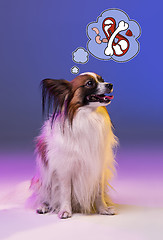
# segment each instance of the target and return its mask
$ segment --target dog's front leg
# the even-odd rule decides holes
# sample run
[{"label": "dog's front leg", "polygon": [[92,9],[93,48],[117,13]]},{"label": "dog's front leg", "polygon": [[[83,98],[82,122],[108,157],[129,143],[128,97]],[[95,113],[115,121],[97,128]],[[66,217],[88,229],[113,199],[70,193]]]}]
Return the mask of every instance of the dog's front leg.
[{"label": "dog's front leg", "polygon": [[104,186],[103,188],[102,183],[99,183],[99,188],[98,193],[97,193],[95,202],[97,213],[104,215],[115,215],[116,213],[115,208],[112,206],[107,206],[106,201],[105,203],[104,192],[104,188],[103,190]]},{"label": "dog's front leg", "polygon": [[61,176],[59,177],[60,189],[60,209],[58,215],[59,218],[63,219],[70,218],[72,216],[71,199],[71,177],[66,175],[67,176]]}]

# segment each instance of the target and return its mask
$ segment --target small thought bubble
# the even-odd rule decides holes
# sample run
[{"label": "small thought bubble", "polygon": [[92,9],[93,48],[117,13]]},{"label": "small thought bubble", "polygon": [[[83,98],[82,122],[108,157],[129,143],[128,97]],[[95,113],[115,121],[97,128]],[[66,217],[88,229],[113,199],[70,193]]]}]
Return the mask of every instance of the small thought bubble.
[{"label": "small thought bubble", "polygon": [[74,74],[78,74],[79,72],[79,68],[77,66],[73,66],[71,69],[71,73]]},{"label": "small thought bubble", "polygon": [[77,63],[84,64],[88,62],[89,58],[89,54],[84,48],[80,47],[78,48],[73,52],[72,53],[72,57],[73,61]]}]

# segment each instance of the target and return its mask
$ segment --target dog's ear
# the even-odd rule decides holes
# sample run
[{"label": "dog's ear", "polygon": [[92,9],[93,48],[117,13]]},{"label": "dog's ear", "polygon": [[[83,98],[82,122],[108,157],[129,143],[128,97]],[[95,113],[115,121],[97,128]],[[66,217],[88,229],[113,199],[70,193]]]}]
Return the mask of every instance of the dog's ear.
[{"label": "dog's ear", "polygon": [[42,95],[42,110],[44,115],[45,113],[45,109],[46,99],[48,104],[47,109],[48,115],[49,117],[49,112],[51,107],[53,107],[53,115],[52,120],[57,117],[58,114],[60,114],[65,100],[65,98],[71,91],[71,83],[66,80],[62,79],[58,80],[52,79],[45,79],[41,81]]}]

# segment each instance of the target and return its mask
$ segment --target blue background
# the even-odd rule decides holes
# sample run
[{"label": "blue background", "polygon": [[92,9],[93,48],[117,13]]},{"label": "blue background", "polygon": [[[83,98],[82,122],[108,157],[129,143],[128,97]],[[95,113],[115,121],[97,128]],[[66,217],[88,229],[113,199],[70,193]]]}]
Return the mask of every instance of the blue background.
[{"label": "blue background", "polygon": [[[80,72],[92,71],[102,75],[105,80],[114,83],[114,93],[115,97],[108,109],[116,129],[116,133],[122,141],[126,139],[131,142],[134,139],[140,140],[142,139],[155,141],[162,138],[163,132],[163,82],[162,75],[163,71],[162,60],[162,39],[163,35],[162,30],[162,6],[161,1],[144,1],[140,0],[134,1],[125,0],[121,1],[65,1],[43,0],[0,0],[0,68],[0,105],[1,109],[0,122],[0,141],[2,145],[18,145],[22,143],[28,145],[33,144],[33,138],[38,134],[42,123],[41,110],[41,96],[39,86],[41,80],[48,77],[55,78],[64,78],[71,81],[75,76],[70,72],[71,67],[76,65],[80,68]],[[140,46],[140,52],[135,58],[126,63],[117,63],[113,61],[101,61],[91,56],[88,63],[84,64],[75,64],[72,60],[72,52],[78,47],[85,47],[88,40],[86,33],[86,28],[87,24],[93,21],[105,10],[110,8],[119,8],[126,12],[130,18],[135,20],[140,24],[142,31],[141,37],[139,38]]]}]

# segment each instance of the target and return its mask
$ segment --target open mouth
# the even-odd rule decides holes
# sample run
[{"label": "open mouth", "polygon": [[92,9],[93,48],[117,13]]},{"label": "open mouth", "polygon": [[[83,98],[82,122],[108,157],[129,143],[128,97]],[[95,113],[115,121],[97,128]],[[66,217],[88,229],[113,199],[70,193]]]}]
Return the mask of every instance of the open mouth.
[{"label": "open mouth", "polygon": [[92,95],[87,96],[87,100],[90,102],[96,102],[105,103],[109,103],[113,98],[112,94],[111,96],[107,96],[103,94],[99,95],[92,94]]}]

